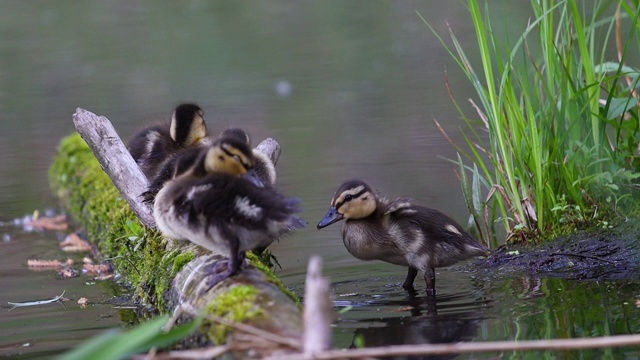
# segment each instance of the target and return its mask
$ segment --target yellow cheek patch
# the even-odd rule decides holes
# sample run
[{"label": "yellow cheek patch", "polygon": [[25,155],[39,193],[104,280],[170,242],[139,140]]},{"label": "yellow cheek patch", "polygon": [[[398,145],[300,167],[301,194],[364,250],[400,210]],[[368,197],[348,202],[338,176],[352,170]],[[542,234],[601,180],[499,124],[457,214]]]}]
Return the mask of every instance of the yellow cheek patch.
[{"label": "yellow cheek patch", "polygon": [[[198,114],[193,120],[186,143],[189,145],[193,145],[196,144],[204,138],[206,137],[206,131],[207,133],[206,125],[203,118],[201,114]],[[172,122],[172,131],[175,132],[174,128],[175,122]]]}]

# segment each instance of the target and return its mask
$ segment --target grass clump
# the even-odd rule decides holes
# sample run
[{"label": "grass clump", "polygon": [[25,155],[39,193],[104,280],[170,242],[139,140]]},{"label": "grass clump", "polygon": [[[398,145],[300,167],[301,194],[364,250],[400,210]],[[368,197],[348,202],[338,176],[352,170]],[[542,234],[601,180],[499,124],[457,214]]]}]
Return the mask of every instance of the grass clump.
[{"label": "grass clump", "polygon": [[[477,94],[477,100],[472,100],[475,116],[467,116],[459,103],[452,98],[468,126],[465,134],[466,146],[455,144],[459,152],[457,163],[465,197],[480,237],[486,242],[495,246],[498,242],[496,224],[501,224],[511,241],[529,241],[542,237],[557,236],[585,226],[607,226],[638,208],[638,203],[631,198],[640,176],[638,103],[640,36],[638,0],[625,1],[530,0],[534,16],[514,42],[499,35],[490,17],[489,3],[482,10],[478,0],[468,0],[480,53],[481,66],[478,70],[472,65],[454,33],[450,31],[453,47],[448,47],[442,38],[436,34],[469,79]],[[478,124],[486,133],[478,131]]]}]

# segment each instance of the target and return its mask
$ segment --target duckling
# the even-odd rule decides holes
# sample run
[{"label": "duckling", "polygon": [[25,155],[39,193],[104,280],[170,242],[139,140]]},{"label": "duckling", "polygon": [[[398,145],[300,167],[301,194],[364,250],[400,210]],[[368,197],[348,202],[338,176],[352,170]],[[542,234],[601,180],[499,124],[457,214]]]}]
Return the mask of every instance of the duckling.
[{"label": "duckling", "polygon": [[183,149],[170,156],[161,166],[151,181],[146,191],[141,194],[144,202],[153,203],[158,193],[166,183],[172,179],[176,178],[193,170],[200,154],[204,147],[198,146],[194,146],[189,148]]},{"label": "duckling", "polygon": [[[295,228],[304,227],[304,222],[293,214],[299,211],[297,198],[286,198],[269,187],[259,188],[250,181],[242,177],[253,168],[255,161],[250,148],[245,142],[233,137],[223,137],[207,148],[202,150],[191,170],[167,182],[157,194],[154,204],[154,215],[159,230],[168,236],[177,239],[188,240],[213,252],[228,255],[229,259],[225,271],[214,275],[208,282],[210,288],[221,281],[238,273],[241,269],[245,251],[267,245],[283,234]],[[213,272],[220,270],[220,265],[216,265]]]},{"label": "duckling", "polygon": [[[275,166],[269,157],[262,152],[254,148],[252,151],[255,161],[254,171],[259,179],[265,184],[273,186],[276,181],[276,173]],[[232,136],[245,141],[249,145],[251,144],[250,137],[243,129],[237,128],[230,128],[225,130],[221,133],[220,137]]]},{"label": "duckling", "polygon": [[329,211],[317,225],[318,230],[345,218],[342,232],[344,245],[353,256],[362,260],[381,260],[394,264],[408,267],[408,272],[402,287],[412,292],[414,280],[419,270],[423,271],[426,284],[426,292],[431,295],[435,295],[435,268],[447,266],[474,256],[486,255],[489,249],[479,243],[460,225],[447,215],[438,210],[418,205],[410,198],[402,197],[392,200],[378,197],[368,184],[360,180],[350,180],[341,185],[334,194]]},{"label": "duckling", "polygon": [[132,138],[128,144],[128,148],[132,156],[148,179],[153,179],[160,167],[167,157],[182,149],[192,146],[200,142],[207,134],[207,130],[203,115],[203,111],[198,105],[186,103],[176,107],[172,116],[171,122],[169,126],[162,124],[153,125],[143,129]]},{"label": "duckling", "polygon": [[[202,147],[206,146],[207,141],[203,141],[199,146],[194,146],[180,150],[170,156],[162,165],[146,190],[142,195],[145,202],[153,203],[156,195],[166,182],[183,174],[191,170],[200,152]],[[275,167],[268,156],[258,150],[253,149],[252,154],[255,160],[253,171],[247,174],[246,177],[259,187],[263,187],[267,184],[274,185],[276,176]],[[250,146],[250,140],[248,134],[243,130],[239,128],[230,128],[225,130],[220,134],[219,138],[227,138],[231,137],[243,142]]]}]

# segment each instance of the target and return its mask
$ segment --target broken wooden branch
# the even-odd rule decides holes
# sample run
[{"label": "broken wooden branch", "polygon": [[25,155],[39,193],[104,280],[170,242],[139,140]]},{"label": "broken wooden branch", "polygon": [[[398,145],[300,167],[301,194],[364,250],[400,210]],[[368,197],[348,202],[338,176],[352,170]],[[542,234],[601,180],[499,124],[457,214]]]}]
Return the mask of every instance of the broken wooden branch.
[{"label": "broken wooden branch", "polygon": [[255,149],[261,152],[269,157],[275,167],[279,159],[281,153],[281,149],[279,143],[275,140],[271,138],[267,138],[257,145]]},{"label": "broken wooden branch", "polygon": [[303,350],[305,355],[311,355],[328,350],[332,347],[332,335],[331,326],[334,318],[334,314],[330,297],[330,282],[328,278],[322,276],[322,259],[317,256],[312,256],[309,262],[305,285],[305,298],[303,317],[304,330],[303,335]]},{"label": "broken wooden branch", "polygon": [[155,228],[155,222],[151,206],[143,202],[140,196],[148,187],[148,180],[142,172],[113,127],[110,121],[105,116],[99,116],[78,107],[73,115],[73,119],[76,130],[82,137],[94,153],[100,164],[142,223],[147,227]]}]

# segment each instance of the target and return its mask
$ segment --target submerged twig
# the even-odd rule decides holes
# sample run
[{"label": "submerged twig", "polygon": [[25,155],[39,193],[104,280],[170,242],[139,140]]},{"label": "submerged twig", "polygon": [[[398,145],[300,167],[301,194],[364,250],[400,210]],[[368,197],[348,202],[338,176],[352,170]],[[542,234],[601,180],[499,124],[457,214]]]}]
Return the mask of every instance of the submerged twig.
[{"label": "submerged twig", "polygon": [[43,305],[52,303],[56,302],[60,302],[63,298],[65,291],[63,291],[60,295],[48,300],[44,300],[25,302],[8,302],[8,303],[11,307],[9,311],[15,308],[20,307]]}]

